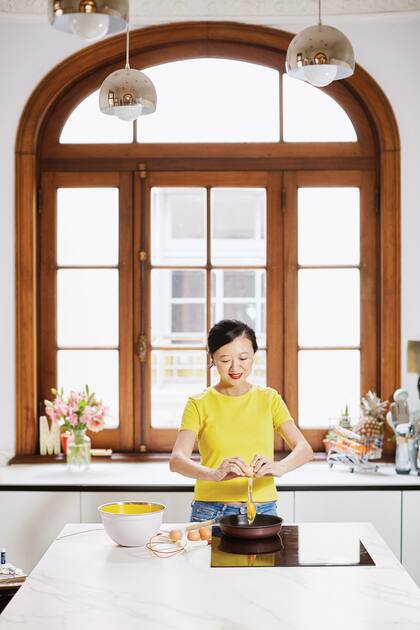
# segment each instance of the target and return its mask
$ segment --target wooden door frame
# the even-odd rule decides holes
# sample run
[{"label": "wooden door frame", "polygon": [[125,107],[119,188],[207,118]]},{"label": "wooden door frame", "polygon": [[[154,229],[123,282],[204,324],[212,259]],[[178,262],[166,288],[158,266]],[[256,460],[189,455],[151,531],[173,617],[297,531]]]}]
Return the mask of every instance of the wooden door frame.
[{"label": "wooden door frame", "polygon": [[[40,202],[38,194],[40,168],[43,158],[41,149],[46,129],[53,113],[78,84],[87,90],[92,88],[88,78],[122,64],[124,58],[125,36],[119,35],[88,47],[71,56],[50,71],[33,92],[27,103],[20,119],[15,150],[15,193],[16,213],[15,217],[16,343],[16,454],[33,454],[37,452],[38,432],[38,382],[37,367],[39,352],[37,341],[37,232],[37,211]],[[326,90],[338,100],[345,90],[359,106],[355,110],[354,124],[360,119],[360,132],[369,131],[373,134],[378,167],[380,278],[379,305],[380,321],[379,344],[380,365],[379,394],[386,399],[400,383],[400,144],[395,116],[383,91],[366,71],[357,65],[354,76],[336,83]],[[283,58],[293,35],[273,28],[229,22],[193,22],[157,26],[134,31],[131,36],[132,55],[144,60],[146,64],[164,55],[158,51],[167,50],[168,59],[178,51],[181,58],[199,56],[238,55],[248,59],[251,53],[268,65],[272,57]],[[96,146],[66,147],[62,144],[63,153],[54,155],[55,166],[61,163],[63,169],[76,170],[72,159],[81,166],[96,159],[103,170],[107,170],[107,158]],[[162,167],[159,151],[148,146],[128,145],[127,159],[121,167],[129,170],[136,161]],[[325,165],[334,158],[325,145],[320,154],[311,146],[303,146],[291,160],[279,148],[277,157],[296,167],[305,149],[313,158],[313,164]],[[241,157],[256,162],[263,168],[272,158],[270,147],[245,145]],[[189,150],[187,157],[192,164],[196,162],[200,146]],[[365,157],[354,153],[355,146],[346,148],[348,159]],[[235,161],[237,146],[228,149],[228,157]],[[221,147],[216,145],[212,150],[212,157],[220,157]],[[369,121],[370,131],[365,127],[364,118]],[[117,145],[111,153],[119,152]],[[206,153],[200,157],[205,163]]]}]

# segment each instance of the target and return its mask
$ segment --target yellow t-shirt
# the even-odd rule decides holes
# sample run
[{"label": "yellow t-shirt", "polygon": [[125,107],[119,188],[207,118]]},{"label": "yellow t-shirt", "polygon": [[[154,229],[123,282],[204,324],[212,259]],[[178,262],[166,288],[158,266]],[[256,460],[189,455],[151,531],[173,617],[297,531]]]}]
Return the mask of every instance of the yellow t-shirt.
[{"label": "yellow t-shirt", "polygon": [[[204,466],[216,469],[226,457],[240,456],[248,465],[257,453],[272,459],[274,455],[274,432],[285,422],[291,419],[290,413],[281,397],[274,389],[267,387],[253,386],[247,393],[239,396],[230,396],[222,394],[212,387],[207,388],[204,392],[189,398],[184,410],[180,430],[187,429],[196,432],[201,461]],[[225,502],[247,501],[247,477],[238,477],[230,480],[218,482],[196,480],[194,500]],[[277,500],[277,494],[273,476],[254,478],[253,489],[253,498],[257,503]]]}]

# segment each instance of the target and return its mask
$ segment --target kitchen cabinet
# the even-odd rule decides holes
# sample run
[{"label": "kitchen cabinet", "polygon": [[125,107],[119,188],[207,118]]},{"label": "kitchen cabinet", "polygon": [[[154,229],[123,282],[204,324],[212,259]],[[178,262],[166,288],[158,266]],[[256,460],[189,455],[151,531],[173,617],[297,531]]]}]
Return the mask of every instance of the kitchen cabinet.
[{"label": "kitchen cabinet", "polygon": [[300,522],[371,522],[396,556],[401,560],[400,548],[401,532],[401,492],[388,490],[386,491],[299,491],[295,492],[295,521]]},{"label": "kitchen cabinet", "polygon": [[161,492],[163,491],[149,492],[113,491],[108,490],[103,492],[98,491],[92,492],[81,492],[81,522],[100,522],[100,516],[96,508],[102,504],[115,501],[139,501],[158,502],[167,506],[163,516],[163,522],[188,522],[191,509],[191,503],[193,496],[193,492]]},{"label": "kitchen cabinet", "polygon": [[80,523],[80,492],[59,492],[25,491],[14,492],[0,491],[0,547],[6,548],[9,561],[29,573],[34,567],[66,523]]},{"label": "kitchen cabinet", "polygon": [[402,521],[403,525],[402,536],[402,563],[408,572],[420,587],[420,564],[419,541],[420,519],[420,491],[403,491],[402,496]]}]

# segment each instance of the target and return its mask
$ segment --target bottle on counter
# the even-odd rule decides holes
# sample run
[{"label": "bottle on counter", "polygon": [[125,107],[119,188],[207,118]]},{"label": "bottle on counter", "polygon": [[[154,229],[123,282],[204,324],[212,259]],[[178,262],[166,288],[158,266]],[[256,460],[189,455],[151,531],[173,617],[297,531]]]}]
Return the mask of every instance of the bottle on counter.
[{"label": "bottle on counter", "polygon": [[341,427],[350,430],[351,428],[351,420],[348,407],[348,404],[346,404],[345,409],[342,413],[340,418],[339,425]]},{"label": "bottle on counter", "polygon": [[396,442],[395,465],[396,473],[401,474],[410,474],[412,463],[412,456],[409,442],[410,440],[410,423],[403,423],[396,426]]}]

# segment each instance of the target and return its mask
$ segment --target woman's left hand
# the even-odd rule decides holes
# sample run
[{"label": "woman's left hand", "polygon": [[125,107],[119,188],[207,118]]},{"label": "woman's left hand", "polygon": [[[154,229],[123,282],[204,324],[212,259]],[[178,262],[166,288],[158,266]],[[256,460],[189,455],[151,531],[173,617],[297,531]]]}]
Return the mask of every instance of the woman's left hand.
[{"label": "woman's left hand", "polygon": [[280,477],[284,474],[285,471],[281,463],[282,462],[276,462],[262,455],[256,454],[251,462],[251,466],[253,469],[255,477],[271,476]]}]

